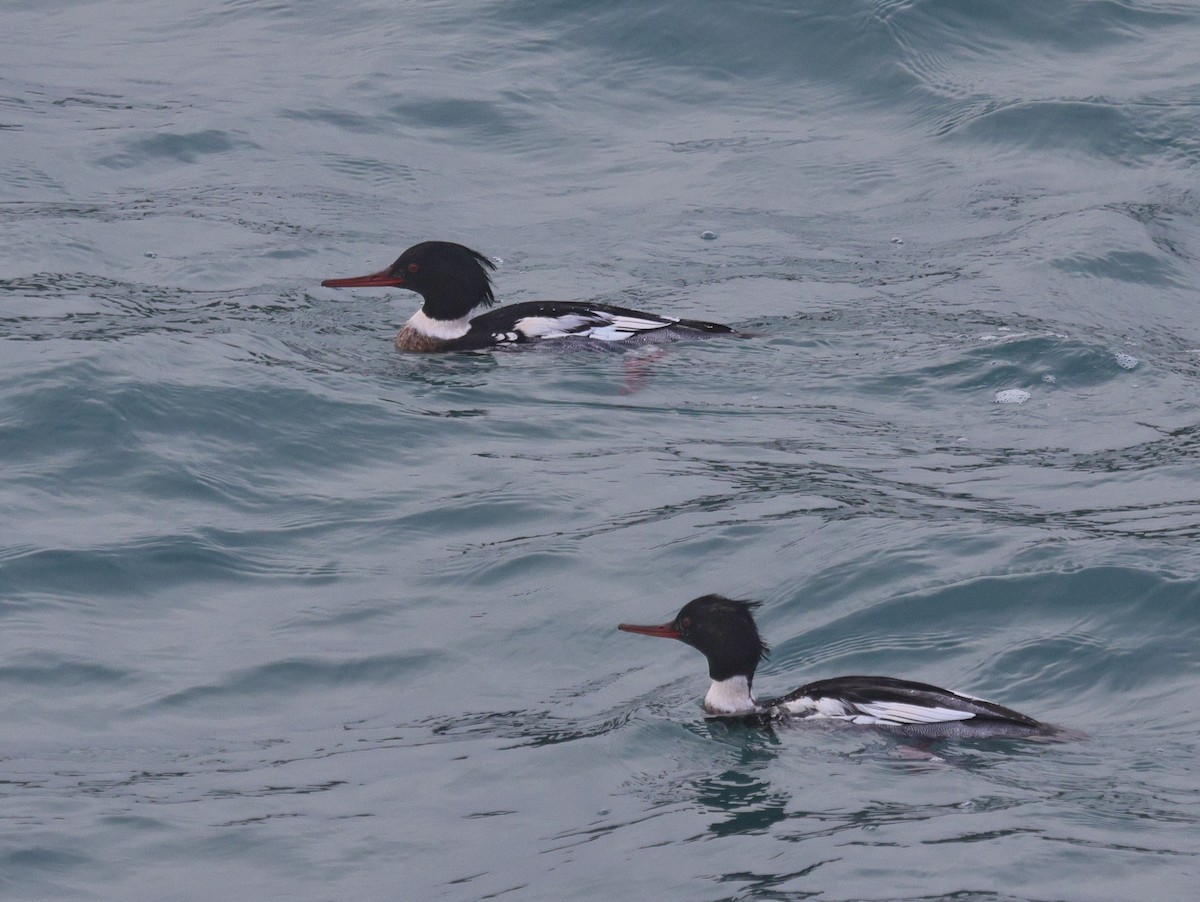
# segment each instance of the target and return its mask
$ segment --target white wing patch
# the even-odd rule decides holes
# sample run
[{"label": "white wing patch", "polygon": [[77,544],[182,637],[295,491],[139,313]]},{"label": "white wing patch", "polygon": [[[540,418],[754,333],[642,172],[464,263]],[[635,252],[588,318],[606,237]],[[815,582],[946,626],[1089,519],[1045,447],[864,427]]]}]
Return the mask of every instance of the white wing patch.
[{"label": "white wing patch", "polygon": [[591,318],[578,314],[568,314],[557,317],[525,317],[515,322],[515,329],[531,339],[541,338],[562,337],[573,334],[577,334],[581,328],[591,322]]},{"label": "white wing patch", "polygon": [[854,705],[862,713],[852,720],[857,723],[927,724],[966,720],[974,717],[974,713],[945,708],[929,707],[898,702],[873,702]]},{"label": "white wing patch", "polygon": [[661,329],[678,321],[673,319],[661,320],[657,319],[651,320],[619,315],[607,315],[603,317],[611,322],[607,325],[597,325],[588,330],[586,334],[591,338],[607,341],[623,340],[637,334]]},{"label": "white wing patch", "polygon": [[517,321],[515,328],[530,339],[556,338],[573,336],[603,341],[620,341],[642,333],[659,330],[679,321],[668,317],[650,319],[610,313],[603,311],[590,311],[586,313],[572,313],[554,317],[525,317]]},{"label": "white wing patch", "polygon": [[845,719],[854,713],[854,709],[849,705],[837,699],[826,697],[815,699],[808,697],[800,697],[786,702],[782,705],[789,713],[805,717]]},{"label": "white wing patch", "polygon": [[925,724],[950,722],[970,719],[976,716],[970,712],[937,707],[930,707],[899,702],[885,702],[853,703],[829,697],[816,698],[802,697],[785,702],[783,706],[790,714],[804,717],[841,720],[858,725],[885,724]]}]

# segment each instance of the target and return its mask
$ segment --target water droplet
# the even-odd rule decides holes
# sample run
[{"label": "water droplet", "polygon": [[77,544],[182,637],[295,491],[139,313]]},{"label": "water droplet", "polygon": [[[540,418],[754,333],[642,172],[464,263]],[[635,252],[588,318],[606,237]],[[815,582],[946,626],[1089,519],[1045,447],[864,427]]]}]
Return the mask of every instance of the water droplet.
[{"label": "water droplet", "polygon": [[890,239],[892,244],[900,245],[904,245],[904,241],[900,236],[895,236]]},{"label": "water droplet", "polygon": [[700,237],[704,240],[712,240],[716,239],[717,235],[714,231],[706,230],[701,233]]}]

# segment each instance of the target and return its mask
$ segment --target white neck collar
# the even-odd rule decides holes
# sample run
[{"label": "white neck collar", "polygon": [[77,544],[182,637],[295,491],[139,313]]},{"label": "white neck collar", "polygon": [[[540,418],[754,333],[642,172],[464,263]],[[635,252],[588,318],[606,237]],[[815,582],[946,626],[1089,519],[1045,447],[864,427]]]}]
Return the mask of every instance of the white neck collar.
[{"label": "white neck collar", "polygon": [[754,710],[756,706],[750,690],[750,681],[744,676],[736,676],[720,681],[714,679],[704,699],[704,709],[712,715],[747,713]]},{"label": "white neck collar", "polygon": [[442,340],[451,340],[463,337],[470,329],[470,320],[469,315],[456,320],[436,320],[426,315],[423,310],[418,310],[407,322],[407,327],[425,337]]}]

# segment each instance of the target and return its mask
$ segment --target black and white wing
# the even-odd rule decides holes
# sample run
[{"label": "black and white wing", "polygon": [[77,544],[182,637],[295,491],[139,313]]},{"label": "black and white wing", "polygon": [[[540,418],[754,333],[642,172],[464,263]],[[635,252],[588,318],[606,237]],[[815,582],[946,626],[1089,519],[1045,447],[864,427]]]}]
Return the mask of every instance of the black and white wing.
[{"label": "black and white wing", "polygon": [[613,306],[563,302],[527,302],[484,313],[471,321],[471,332],[489,337],[491,343],[524,343],[556,339],[581,339],[604,342],[618,342],[631,340],[665,341],[690,336],[696,337],[708,334],[732,334],[733,330],[723,325],[668,317]]},{"label": "black and white wing", "polygon": [[529,340],[575,337],[601,341],[621,341],[655,332],[676,324],[677,320],[645,314],[637,315],[622,314],[602,309],[592,309],[584,311],[576,311],[556,316],[528,316],[517,321],[515,329]]},{"label": "black and white wing", "polygon": [[807,685],[771,703],[777,709],[792,716],[840,720],[850,724],[918,728],[940,725],[969,724],[973,727],[1040,731],[1044,726],[1034,719],[1006,707],[927,684],[884,677],[849,676],[820,681]]}]

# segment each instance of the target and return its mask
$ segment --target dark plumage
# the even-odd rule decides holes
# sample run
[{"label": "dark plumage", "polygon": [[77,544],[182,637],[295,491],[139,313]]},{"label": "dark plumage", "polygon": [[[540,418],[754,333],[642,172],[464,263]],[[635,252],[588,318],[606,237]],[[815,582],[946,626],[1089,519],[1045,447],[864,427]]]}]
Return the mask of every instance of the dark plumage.
[{"label": "dark plumage", "polygon": [[621,624],[619,630],[679,640],[699,650],[707,658],[712,684],[704,700],[708,713],[773,721],[791,719],[829,720],[854,725],[870,725],[921,737],[1021,737],[1054,735],[1061,731],[1004,706],[923,683],[878,676],[846,676],[812,682],[779,698],[756,701],[751,691],[757,666],[766,657],[769,649],[760,636],[753,614],[759,603],[706,594],[686,604],[671,622],[656,626]]},{"label": "dark plumage", "polygon": [[396,339],[398,349],[418,352],[472,350],[550,340],[598,343],[658,342],[718,335],[737,335],[730,327],[715,323],[662,316],[610,305],[579,302],[533,301],[504,307],[470,318],[471,311],[496,304],[490,274],[496,266],[482,254],[460,244],[441,241],[426,241],[410,247],[387,269],[369,275],[322,281],[324,287],[401,287],[415,292],[423,298],[421,310],[408,321]]}]

